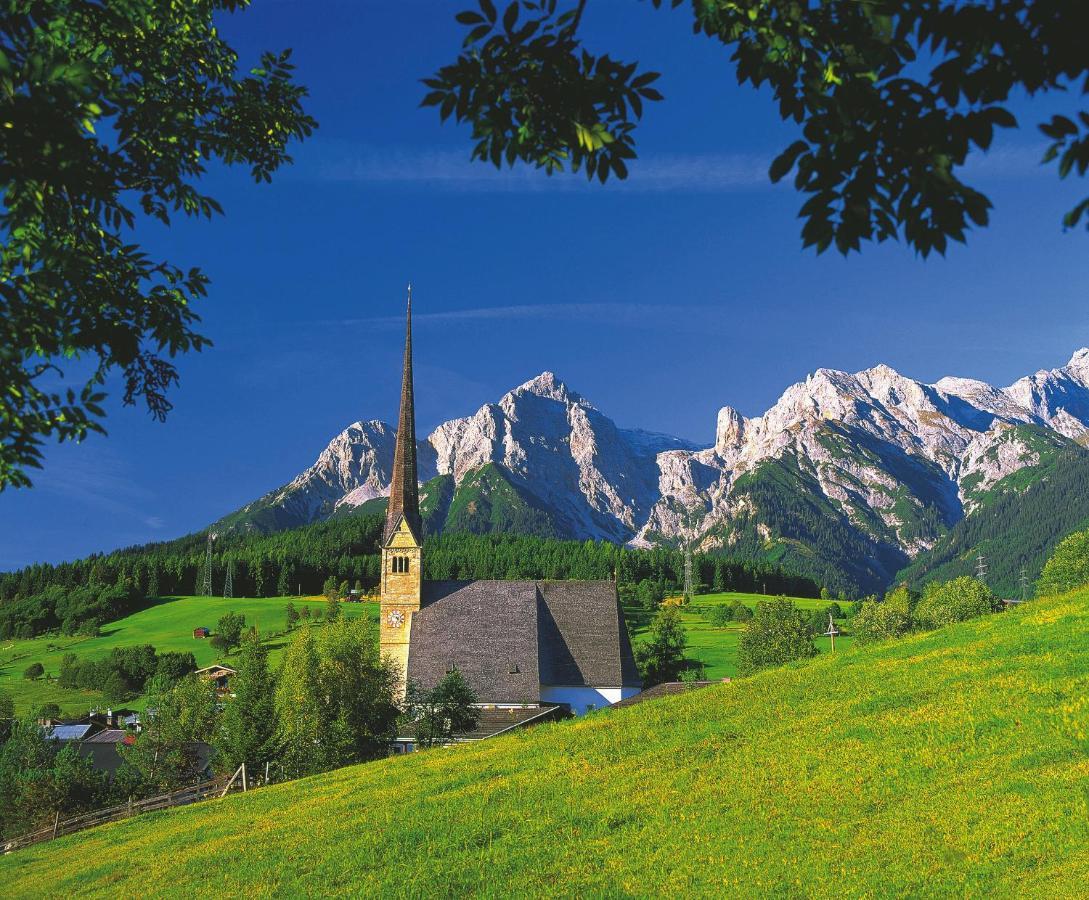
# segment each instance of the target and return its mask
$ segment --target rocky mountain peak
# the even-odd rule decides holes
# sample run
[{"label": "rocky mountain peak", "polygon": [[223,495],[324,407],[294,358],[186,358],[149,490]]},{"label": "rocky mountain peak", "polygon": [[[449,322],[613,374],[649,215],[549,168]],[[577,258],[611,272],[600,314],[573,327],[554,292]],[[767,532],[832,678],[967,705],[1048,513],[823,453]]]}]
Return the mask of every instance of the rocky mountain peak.
[{"label": "rocky mountain peak", "polygon": [[[490,503],[522,503],[518,510],[494,508],[473,527],[518,529],[547,520],[552,533],[575,538],[602,538],[648,544],[696,540],[703,549],[755,554],[784,552],[791,565],[810,566],[823,534],[847,555],[858,583],[872,589],[974,512],[1011,475],[1055,456],[1051,448],[1069,448],[1089,437],[1089,348],[1076,351],[1066,366],[1030,375],[1003,389],[971,378],[945,378],[932,385],[906,377],[885,364],[852,373],[823,367],[787,389],[764,415],[749,419],[728,405],[718,410],[713,447],[700,446],[666,435],[622,428],[547,370],[469,415],[443,423],[418,445],[420,479],[450,475],[453,490],[473,499],[457,508],[487,509]],[[228,527],[288,527],[314,521],[388,493],[395,435],[389,424],[362,419],[338,434],[304,473],[224,520]],[[486,468],[511,489],[506,498],[472,494],[480,485],[468,478]]]},{"label": "rocky mountain peak", "polygon": [[1086,383],[1085,379],[1089,376],[1089,348],[1081,348],[1075,352],[1065,368],[1071,370],[1079,375],[1081,380]]},{"label": "rocky mountain peak", "polygon": [[737,410],[729,406],[725,406],[720,409],[717,417],[715,450],[720,456],[724,456],[730,449],[740,447],[744,441],[747,421]]},{"label": "rocky mountain peak", "polygon": [[529,394],[558,401],[565,404],[582,402],[582,398],[577,394],[569,390],[565,383],[550,371],[545,371],[511,391],[507,396],[517,396],[521,394]]}]

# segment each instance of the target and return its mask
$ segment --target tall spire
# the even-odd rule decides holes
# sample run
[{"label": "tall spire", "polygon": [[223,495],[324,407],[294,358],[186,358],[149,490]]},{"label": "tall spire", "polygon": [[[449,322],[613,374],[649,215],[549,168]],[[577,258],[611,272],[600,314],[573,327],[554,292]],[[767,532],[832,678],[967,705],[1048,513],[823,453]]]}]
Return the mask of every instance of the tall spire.
[{"label": "tall spire", "polygon": [[402,514],[419,542],[423,538],[420,518],[418,492],[412,363],[411,298],[411,283],[408,287],[407,319],[399,418],[384,539],[387,543],[398,526]]}]

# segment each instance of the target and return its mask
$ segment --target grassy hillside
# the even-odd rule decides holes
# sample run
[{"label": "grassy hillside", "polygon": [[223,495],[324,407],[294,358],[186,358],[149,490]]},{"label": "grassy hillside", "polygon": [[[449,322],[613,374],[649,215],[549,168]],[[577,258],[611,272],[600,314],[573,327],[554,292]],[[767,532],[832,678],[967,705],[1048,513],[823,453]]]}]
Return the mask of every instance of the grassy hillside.
[{"label": "grassy hillside", "polygon": [[[36,710],[46,703],[57,703],[65,714],[85,714],[90,706],[105,705],[100,692],[63,688],[45,678],[32,682],[23,679],[23,671],[32,663],[41,661],[48,675],[57,676],[64,653],[71,652],[84,659],[105,657],[113,647],[150,644],[160,652],[172,651],[193,652],[199,668],[219,661],[230,664],[231,658],[218,652],[208,640],[193,639],[192,632],[195,627],[206,626],[214,630],[219,617],[230,611],[245,614],[247,625],[255,624],[264,635],[283,631],[286,626],[285,607],[290,600],[299,608],[324,609],[325,598],[250,598],[176,597],[163,598],[144,610],[104,626],[101,636],[95,638],[52,635],[26,640],[0,640],[0,689],[14,697],[17,714]],[[346,615],[377,614],[377,604],[346,604],[342,607]],[[274,639],[269,645],[275,661],[284,642]],[[141,707],[140,701],[124,705]]]},{"label": "grassy hillside", "polygon": [[557,895],[964,896],[1076,896],[1089,881],[1089,699],[1089,592],[1083,591],[907,640],[820,658],[734,683],[467,746],[390,759],[218,801],[118,823],[0,858],[0,880],[9,896],[92,895],[190,896],[339,894],[347,896]]}]

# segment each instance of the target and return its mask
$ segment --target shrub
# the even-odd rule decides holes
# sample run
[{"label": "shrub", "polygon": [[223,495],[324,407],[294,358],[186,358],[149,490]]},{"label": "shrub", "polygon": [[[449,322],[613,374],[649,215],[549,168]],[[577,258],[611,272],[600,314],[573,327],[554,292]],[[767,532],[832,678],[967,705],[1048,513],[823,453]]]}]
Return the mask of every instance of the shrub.
[{"label": "shrub", "polygon": [[47,703],[39,708],[37,715],[38,718],[47,719],[55,719],[59,717],[61,712],[59,705],[55,703]]},{"label": "shrub", "polygon": [[44,667],[40,662],[36,662],[25,668],[23,675],[25,679],[33,681],[41,677],[44,673]]},{"label": "shrub", "polygon": [[808,619],[808,624],[811,632],[814,636],[823,634],[827,631],[829,614],[826,610],[817,609],[810,612]]},{"label": "shrub", "polygon": [[807,617],[788,600],[777,600],[771,603],[759,603],[752,620],[740,636],[738,648],[738,668],[741,675],[750,675],[762,669],[783,664],[790,661],[815,656],[818,652],[812,638]]},{"label": "shrub", "polygon": [[899,637],[908,632],[913,624],[913,609],[917,598],[907,587],[902,585],[887,594],[884,600],[879,602],[875,597],[859,603],[860,609],[851,620],[851,632],[861,643],[867,643]]},{"label": "shrub", "polygon": [[1037,583],[1037,593],[1041,595],[1061,593],[1089,583],[1089,529],[1069,535],[1058,545],[1045,565]]},{"label": "shrub", "polygon": [[708,614],[708,620],[714,627],[723,628],[728,626],[734,621],[729,606],[725,605],[719,605],[711,608]]},{"label": "shrub", "polygon": [[738,600],[734,600],[729,603],[713,607],[708,614],[709,621],[716,627],[725,627],[732,623],[750,621],[753,616],[752,610]]},{"label": "shrub", "polygon": [[923,627],[934,628],[953,623],[967,620],[994,611],[996,604],[994,596],[986,585],[974,577],[963,576],[944,583],[930,583],[915,610],[915,621]]}]

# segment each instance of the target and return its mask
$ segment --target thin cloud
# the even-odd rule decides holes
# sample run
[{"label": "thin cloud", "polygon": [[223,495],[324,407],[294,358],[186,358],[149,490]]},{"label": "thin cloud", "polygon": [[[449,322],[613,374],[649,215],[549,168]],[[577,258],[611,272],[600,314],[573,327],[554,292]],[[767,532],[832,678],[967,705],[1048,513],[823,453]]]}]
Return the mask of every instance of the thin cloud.
[{"label": "thin cloud", "polygon": [[[340,141],[316,142],[305,155],[300,155],[294,174],[311,180],[371,187],[423,188],[442,191],[490,193],[603,191],[615,193],[659,193],[663,192],[722,193],[772,189],[768,171],[772,157],[748,153],[646,154],[631,162],[627,180],[610,179],[604,186],[576,174],[560,173],[550,177],[543,171],[524,164],[498,170],[489,164],[470,160],[468,150],[356,147]],[[967,177],[1014,178],[1037,175],[1049,168],[1040,164],[1047,145],[1037,142],[994,146],[989,152],[970,154],[964,170]]]},{"label": "thin cloud", "polygon": [[524,165],[498,170],[488,164],[469,160],[467,151],[441,150],[372,149],[351,150],[326,144],[305,166],[308,175],[316,180],[370,186],[415,186],[458,192],[513,192],[605,190],[619,192],[651,193],[668,191],[719,192],[760,189],[771,186],[767,174],[770,160],[759,156],[742,154],[649,155],[631,162],[628,180],[611,179],[606,185],[591,184],[582,176],[563,172],[550,177],[543,171]]},{"label": "thin cloud", "polygon": [[167,523],[158,515],[149,514],[146,508],[154,498],[150,491],[134,483],[124,464],[109,451],[84,444],[74,452],[69,452],[49,460],[42,474],[35,476],[35,490],[83,503],[87,506],[136,520],[146,527],[155,530],[163,529]]},{"label": "thin cloud", "polygon": [[[491,307],[480,307],[429,313],[413,313],[414,326],[472,324],[483,321],[515,321],[520,320],[604,323],[614,326],[622,326],[663,328],[671,322],[686,321],[701,329],[713,323],[724,314],[722,308],[690,305],[604,303],[587,303],[522,304]],[[344,326],[393,327],[401,328],[405,325],[403,315],[338,320],[336,324]]]}]

